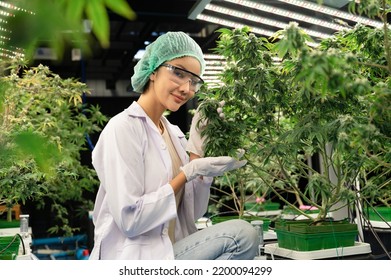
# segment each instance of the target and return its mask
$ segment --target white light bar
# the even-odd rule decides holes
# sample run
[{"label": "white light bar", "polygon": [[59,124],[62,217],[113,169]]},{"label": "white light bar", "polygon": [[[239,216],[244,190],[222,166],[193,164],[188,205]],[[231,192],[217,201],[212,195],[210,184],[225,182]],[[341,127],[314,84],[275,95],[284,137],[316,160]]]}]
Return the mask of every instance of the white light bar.
[{"label": "white light bar", "polygon": [[27,13],[34,14],[33,12],[27,10],[20,7],[18,7],[12,4],[2,1],[0,1],[0,6],[11,10],[22,11]]},{"label": "white light bar", "polygon": [[[0,7],[5,9],[12,10],[10,11],[0,10],[0,16],[3,17],[13,17],[16,15],[11,11],[15,11],[19,12],[19,11],[31,14],[35,14],[34,13],[22,8],[6,2],[4,1],[0,1]],[[0,48],[0,57],[14,58],[15,57],[24,57],[24,55],[23,50],[19,48],[15,48],[15,50],[11,50],[6,48]],[[8,44],[3,41],[4,40],[10,41],[10,37],[5,36],[1,35],[0,37],[1,41],[1,44],[6,46]],[[12,30],[9,30],[5,28],[0,25],[0,31],[6,32],[8,33],[12,33]],[[0,18],[0,24],[7,23],[7,19]]]},{"label": "white light bar", "polygon": [[145,52],[145,49],[139,49],[135,55],[134,55],[133,59],[136,60],[140,60],[143,56]]},{"label": "white light bar", "polygon": [[211,60],[209,59],[216,60],[224,60],[224,57],[220,55],[214,54],[204,54],[204,58],[207,60]]},{"label": "white light bar", "polygon": [[[260,23],[278,28],[283,29],[287,27],[289,23],[287,23],[259,16],[250,14],[227,8],[211,4],[207,4],[204,10],[208,10],[223,14],[228,15],[242,19],[244,19],[258,23]],[[325,39],[331,37],[331,35],[324,33],[304,28],[301,28],[304,32],[313,37]]]},{"label": "white light bar", "polygon": [[207,77],[202,80],[207,84],[209,88],[213,87],[220,86],[222,85],[222,81],[217,77],[211,77],[209,78]]},{"label": "white light bar", "polygon": [[204,56],[206,65],[213,66],[218,65],[222,65],[225,61],[222,60],[208,59]]},{"label": "white light bar", "polygon": [[263,12],[266,12],[290,18],[296,20],[301,21],[320,26],[338,31],[345,29],[347,28],[335,23],[308,16],[290,11],[271,6],[264,4],[259,3],[245,0],[224,0],[228,2],[248,7],[259,10]]},{"label": "white light bar", "polygon": [[206,65],[206,68],[205,73],[209,73],[209,71],[220,71],[224,70],[224,67],[222,66],[214,66]]},{"label": "white light bar", "polygon": [[[283,22],[278,21],[263,17],[262,17],[255,15],[223,7],[212,4],[208,4],[207,6],[206,4],[205,10],[209,10],[226,15],[228,15],[242,19],[244,19],[255,22],[256,23],[260,23],[278,28],[283,29],[287,27],[289,23]],[[324,33],[307,29],[305,28],[301,28],[304,32],[313,37],[325,39],[331,37],[331,35]]]},{"label": "white light bar", "polygon": [[[210,15],[198,14],[197,19],[206,21],[220,25],[239,29],[243,28],[245,26],[249,27],[252,33],[259,34],[259,35],[271,37],[275,33],[273,32],[265,29],[259,28],[253,26],[245,25],[232,21],[223,19],[218,17],[208,16]],[[309,46],[316,47],[319,45],[318,43],[306,42]]]},{"label": "white light bar", "polygon": [[223,67],[223,66],[225,63],[225,61],[221,60],[209,60],[205,58],[205,63],[207,67]]},{"label": "white light bar", "polygon": [[2,10],[0,10],[0,16],[7,16],[5,17],[13,16],[13,14]]},{"label": "white light bar", "polygon": [[3,48],[0,47],[0,57],[14,58],[17,57],[24,57],[24,54],[20,51],[15,51]]},{"label": "white light bar", "polygon": [[208,68],[204,71],[206,72],[202,75],[206,76],[205,75],[207,76],[210,75],[208,76],[213,75],[217,75],[221,73],[221,71],[212,71],[212,70]]},{"label": "white light bar", "polygon": [[322,5],[319,5],[308,1],[294,0],[276,0],[278,1],[293,5],[307,9],[322,13],[340,18],[360,23],[366,25],[378,28],[382,28],[383,24],[382,22],[363,17],[354,15],[350,13],[342,11]]},{"label": "white light bar", "polygon": [[[202,14],[199,14],[196,19],[203,20],[217,24],[234,28],[244,28],[242,27],[247,26],[249,25],[245,25],[235,22],[221,18]],[[249,26],[252,32],[262,35],[271,37],[274,33],[274,32],[265,29],[253,27],[254,26]]]}]

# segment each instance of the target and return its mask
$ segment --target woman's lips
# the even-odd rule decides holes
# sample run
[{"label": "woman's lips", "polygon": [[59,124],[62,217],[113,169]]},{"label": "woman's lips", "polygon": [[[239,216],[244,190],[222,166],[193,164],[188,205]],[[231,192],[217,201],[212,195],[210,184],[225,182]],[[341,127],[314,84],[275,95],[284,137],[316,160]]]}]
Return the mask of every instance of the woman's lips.
[{"label": "woman's lips", "polygon": [[172,94],[176,101],[183,102],[185,99],[182,95],[178,95],[173,93]]}]

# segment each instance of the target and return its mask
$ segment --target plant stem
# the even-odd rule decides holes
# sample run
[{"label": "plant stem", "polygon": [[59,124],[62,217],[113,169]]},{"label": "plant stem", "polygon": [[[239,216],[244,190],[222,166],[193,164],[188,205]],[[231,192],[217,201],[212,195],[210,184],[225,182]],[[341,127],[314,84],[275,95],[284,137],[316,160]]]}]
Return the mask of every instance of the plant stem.
[{"label": "plant stem", "polygon": [[7,220],[8,222],[12,222],[12,208],[11,207],[7,207]]}]

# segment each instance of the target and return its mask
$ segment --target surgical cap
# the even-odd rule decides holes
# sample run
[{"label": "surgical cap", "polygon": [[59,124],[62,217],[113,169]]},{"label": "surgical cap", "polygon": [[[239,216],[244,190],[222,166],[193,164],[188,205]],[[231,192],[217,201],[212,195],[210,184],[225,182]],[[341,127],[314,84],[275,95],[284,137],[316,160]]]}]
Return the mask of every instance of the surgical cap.
[{"label": "surgical cap", "polygon": [[202,51],[199,45],[189,36],[183,32],[167,32],[159,37],[152,43],[146,47],[145,53],[135,66],[133,75],[131,78],[131,83],[134,91],[138,92],[142,92],[149,79],[151,74],[162,64],[167,61],[186,56],[190,56],[195,58],[200,62],[201,68],[201,75],[203,74],[205,67],[205,63]]}]

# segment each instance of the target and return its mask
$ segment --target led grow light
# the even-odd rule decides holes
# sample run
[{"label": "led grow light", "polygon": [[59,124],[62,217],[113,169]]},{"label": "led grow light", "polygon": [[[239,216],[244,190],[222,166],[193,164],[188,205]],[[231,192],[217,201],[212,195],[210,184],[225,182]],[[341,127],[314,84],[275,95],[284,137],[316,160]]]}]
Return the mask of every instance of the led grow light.
[{"label": "led grow light", "polygon": [[347,27],[345,27],[335,23],[312,17],[302,14],[286,10],[268,5],[250,1],[244,0],[226,0],[224,1],[256,9],[261,11],[270,13],[300,21],[306,22],[312,24],[328,28],[333,30],[340,31]]},{"label": "led grow light", "polygon": [[[229,15],[241,19],[243,19],[257,23],[261,23],[267,25],[278,28],[283,29],[287,27],[289,23],[283,22],[278,21],[267,18],[252,14],[247,13],[216,5],[212,4],[207,4],[204,10],[208,10],[225,15]],[[323,38],[329,38],[331,35],[324,33],[307,29],[305,28],[300,28],[309,35],[313,37],[325,39]]]}]

